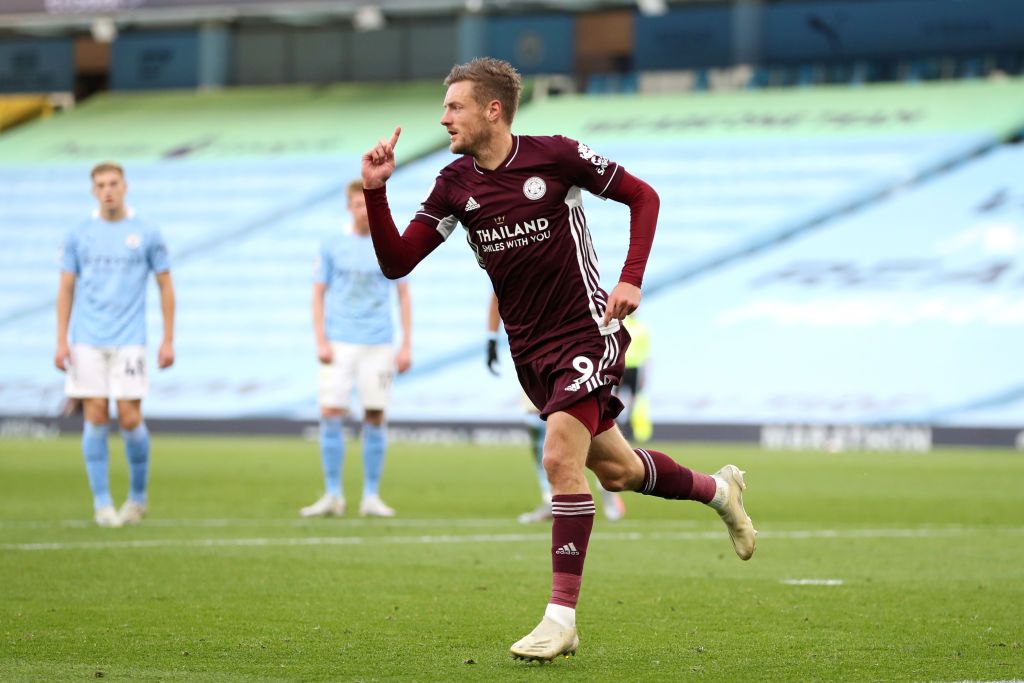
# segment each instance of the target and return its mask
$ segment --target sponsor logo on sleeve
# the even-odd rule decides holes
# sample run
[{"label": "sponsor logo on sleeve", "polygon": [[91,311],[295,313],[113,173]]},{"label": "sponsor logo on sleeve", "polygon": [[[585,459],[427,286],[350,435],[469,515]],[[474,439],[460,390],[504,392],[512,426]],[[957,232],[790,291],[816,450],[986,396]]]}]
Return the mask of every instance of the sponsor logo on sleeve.
[{"label": "sponsor logo on sleeve", "polygon": [[610,162],[607,158],[600,156],[585,144],[581,142],[578,145],[578,152],[582,160],[590,161],[593,164],[598,175],[604,175],[605,172]]}]

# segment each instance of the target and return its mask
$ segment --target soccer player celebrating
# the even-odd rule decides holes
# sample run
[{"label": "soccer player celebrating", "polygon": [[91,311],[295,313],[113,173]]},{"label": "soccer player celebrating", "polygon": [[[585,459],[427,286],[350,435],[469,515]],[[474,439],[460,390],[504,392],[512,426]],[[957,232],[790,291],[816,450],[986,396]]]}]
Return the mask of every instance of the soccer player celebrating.
[{"label": "soccer player celebrating", "polygon": [[319,401],[321,411],[320,432],[321,461],[325,482],[325,493],[319,500],[299,510],[302,517],[344,515],[345,502],[342,492],[342,467],[344,452],[342,423],[354,385],[357,389],[364,412],[363,439],[364,484],[359,511],[362,516],[392,517],[396,512],[381,500],[379,490],[387,442],[384,418],[394,371],[405,372],[411,365],[411,301],[408,284],[402,280],[396,284],[403,337],[401,346],[396,354],[392,345],[391,282],[383,275],[374,257],[361,181],[355,180],[347,186],[348,208],[353,220],[351,232],[333,235],[322,244],[314,276],[312,311],[320,368]]},{"label": "soccer player celebrating", "polygon": [[[57,302],[57,342],[54,362],[57,368],[66,373],[66,392],[69,398],[81,400],[84,413],[82,448],[94,502],[95,522],[103,528],[139,523],[147,512],[147,492],[150,440],[141,412],[141,402],[148,390],[145,317],[146,286],[149,273],[154,273],[160,292],[164,332],[156,362],[161,370],[174,364],[173,335],[175,300],[166,246],[158,228],[137,218],[125,204],[127,186],[122,167],[109,161],[92,168],[92,191],[100,206],[91,219],[71,229],[64,242]],[[115,399],[119,424],[124,441],[130,476],[130,489],[126,502],[116,511],[110,493],[108,467],[109,398]]]},{"label": "soccer player celebrating", "polygon": [[[606,489],[703,502],[719,512],[740,559],[749,559],[755,550],[755,530],[742,505],[743,472],[729,464],[712,476],[687,469],[659,451],[631,448],[614,423],[623,406],[610,390],[621,378],[629,337],[620,321],[640,305],[642,279],[654,234],[660,199],[651,187],[583,144],[561,136],[515,136],[510,129],[519,100],[520,76],[507,62],[483,57],[453,68],[447,77],[442,123],[450,137],[450,151],[463,156],[441,170],[432,190],[403,234],[398,232],[388,207],[385,185],[395,168],[394,151],[401,129],[362,156],[362,175],[372,237],[378,261],[388,278],[402,277],[439,245],[462,223],[476,258],[493,283],[521,385],[548,423],[543,460],[552,488],[552,588],[546,612],[538,627],[510,647],[513,657],[542,661],[577,651],[575,612],[595,508],[583,471],[589,466]],[[630,206],[630,247],[618,282],[609,295],[599,287],[597,260],[584,218],[581,189]]]},{"label": "soccer player celebrating", "polygon": [[[525,419],[541,495],[541,502],[535,509],[521,514],[516,518],[519,522],[525,524],[549,521],[553,518],[551,486],[543,462],[544,443],[546,436],[546,422],[540,418],[539,411],[524,391],[521,396],[521,401],[525,414]],[[487,327],[488,331],[486,350],[487,356],[487,367],[492,374],[498,375],[497,339],[499,326],[501,322],[497,298],[492,295],[488,313]],[[598,481],[598,487],[606,519],[613,522],[621,520],[625,514],[625,505],[619,493],[608,491]]]}]

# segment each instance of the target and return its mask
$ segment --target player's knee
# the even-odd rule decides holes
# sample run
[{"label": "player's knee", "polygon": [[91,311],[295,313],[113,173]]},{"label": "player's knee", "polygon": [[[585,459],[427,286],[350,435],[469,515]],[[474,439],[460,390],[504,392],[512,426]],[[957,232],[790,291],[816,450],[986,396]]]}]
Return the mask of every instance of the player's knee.
[{"label": "player's knee", "polygon": [[326,407],[322,407],[320,413],[322,418],[327,419],[340,419],[345,417],[345,410],[340,408]]},{"label": "player's knee", "polygon": [[120,429],[124,431],[133,431],[140,425],[142,420],[141,413],[131,413],[117,416]]},{"label": "player's knee", "polygon": [[364,414],[364,422],[371,425],[378,426],[382,425],[384,421],[384,410],[366,410]]},{"label": "player's knee", "polygon": [[568,474],[570,469],[566,460],[555,451],[545,447],[542,459],[543,466],[550,482],[555,482],[563,478]]},{"label": "player's knee", "polygon": [[96,426],[102,426],[108,424],[109,420],[109,413],[108,408],[105,402],[90,400],[85,400],[83,407],[84,420]]}]

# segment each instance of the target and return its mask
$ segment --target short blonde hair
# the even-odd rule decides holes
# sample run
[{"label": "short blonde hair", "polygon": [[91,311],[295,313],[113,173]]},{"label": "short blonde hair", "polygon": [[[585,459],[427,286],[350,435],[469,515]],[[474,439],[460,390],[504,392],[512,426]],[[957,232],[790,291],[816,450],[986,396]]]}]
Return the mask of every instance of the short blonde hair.
[{"label": "short blonde hair", "polygon": [[123,179],[125,175],[123,167],[118,163],[110,161],[105,161],[94,166],[91,172],[90,176],[93,180],[98,174],[106,172],[117,172]]},{"label": "short blonde hair", "polygon": [[347,186],[347,198],[351,198],[352,196],[357,194],[361,194],[363,190],[363,184],[362,180],[352,180]]},{"label": "short blonde hair", "polygon": [[483,108],[490,102],[496,100],[501,103],[503,119],[511,125],[518,107],[521,91],[521,75],[508,61],[487,57],[474,59],[468,63],[455,65],[444,80],[444,85],[449,87],[452,83],[467,81],[474,82],[473,97]]}]

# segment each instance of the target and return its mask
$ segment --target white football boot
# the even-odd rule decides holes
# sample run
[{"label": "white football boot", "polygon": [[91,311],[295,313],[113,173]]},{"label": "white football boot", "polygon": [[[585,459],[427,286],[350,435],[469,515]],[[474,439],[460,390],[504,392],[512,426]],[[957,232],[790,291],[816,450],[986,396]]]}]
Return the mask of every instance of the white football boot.
[{"label": "white football boot", "polygon": [[148,510],[147,505],[130,500],[127,500],[121,507],[118,514],[123,524],[130,525],[136,525],[140,523],[145,516]]},{"label": "white football boot", "polygon": [[363,498],[360,504],[359,512],[361,516],[368,517],[383,517],[388,518],[396,516],[395,510],[384,503],[378,495],[371,495]]},{"label": "white football boot", "polygon": [[745,489],[744,472],[734,465],[728,464],[713,475],[718,484],[715,496],[709,505],[715,509],[727,527],[736,554],[743,560],[749,560],[756,548],[756,531],[753,526],[751,518],[747,515],[743,504],[742,493]]},{"label": "white football boot", "polygon": [[314,517],[343,516],[345,512],[345,501],[342,497],[326,494],[312,504],[300,509],[300,516],[307,518]]},{"label": "white football boot", "polygon": [[103,506],[96,510],[94,518],[96,524],[101,527],[110,528],[119,528],[124,524],[113,506]]},{"label": "white football boot", "polygon": [[542,502],[534,510],[517,515],[517,521],[523,524],[535,523],[552,520],[552,505],[550,501]]},{"label": "white football boot", "polygon": [[575,627],[565,628],[549,617],[545,616],[537,627],[529,634],[511,646],[510,651],[512,658],[530,661],[549,661],[561,655],[567,657],[574,655],[579,647],[579,638]]}]

